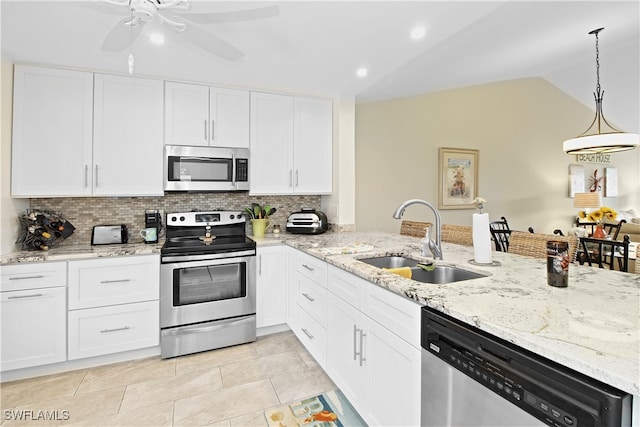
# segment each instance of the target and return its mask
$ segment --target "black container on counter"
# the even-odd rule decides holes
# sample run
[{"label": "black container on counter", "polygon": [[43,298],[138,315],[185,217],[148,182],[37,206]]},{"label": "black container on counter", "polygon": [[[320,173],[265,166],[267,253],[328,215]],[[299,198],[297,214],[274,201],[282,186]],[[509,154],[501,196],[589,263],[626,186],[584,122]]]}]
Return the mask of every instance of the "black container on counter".
[{"label": "black container on counter", "polygon": [[567,242],[561,241],[547,241],[547,284],[556,287],[568,287],[568,270],[570,261],[569,258],[569,246]]}]

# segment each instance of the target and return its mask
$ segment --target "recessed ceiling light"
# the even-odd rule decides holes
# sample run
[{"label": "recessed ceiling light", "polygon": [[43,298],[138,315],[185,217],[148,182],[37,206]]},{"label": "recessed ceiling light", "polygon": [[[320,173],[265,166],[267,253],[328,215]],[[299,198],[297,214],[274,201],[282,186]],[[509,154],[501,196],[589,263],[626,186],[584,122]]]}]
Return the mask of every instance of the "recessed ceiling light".
[{"label": "recessed ceiling light", "polygon": [[410,34],[412,39],[417,40],[424,38],[426,34],[426,30],[424,27],[420,26],[412,29]]},{"label": "recessed ceiling light", "polygon": [[368,73],[368,70],[365,68],[360,68],[356,71],[356,75],[361,78],[366,77]]},{"label": "recessed ceiling light", "polygon": [[165,38],[162,34],[158,33],[153,33],[151,34],[150,34],[149,38],[152,43],[160,45],[165,43]]}]

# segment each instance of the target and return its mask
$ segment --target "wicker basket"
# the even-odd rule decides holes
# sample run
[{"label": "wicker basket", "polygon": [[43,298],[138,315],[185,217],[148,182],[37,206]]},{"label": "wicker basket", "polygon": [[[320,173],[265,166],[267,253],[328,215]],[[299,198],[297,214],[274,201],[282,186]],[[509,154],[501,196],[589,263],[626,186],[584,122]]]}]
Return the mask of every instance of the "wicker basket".
[{"label": "wicker basket", "polygon": [[563,236],[532,233],[517,231],[512,231],[510,236],[509,253],[511,253],[538,258],[547,258],[547,249],[546,247],[547,241],[563,241],[569,243],[569,258],[574,261],[578,243],[578,238],[574,236]]},{"label": "wicker basket", "polygon": [[402,235],[417,237],[421,237],[419,238],[425,237],[426,229],[429,226],[433,224],[429,222],[424,222],[403,220],[401,225],[400,232],[401,236]]},{"label": "wicker basket", "polygon": [[446,224],[442,224],[442,231],[441,240],[445,242],[463,245],[468,246],[473,246],[472,230],[472,226],[465,226]]}]

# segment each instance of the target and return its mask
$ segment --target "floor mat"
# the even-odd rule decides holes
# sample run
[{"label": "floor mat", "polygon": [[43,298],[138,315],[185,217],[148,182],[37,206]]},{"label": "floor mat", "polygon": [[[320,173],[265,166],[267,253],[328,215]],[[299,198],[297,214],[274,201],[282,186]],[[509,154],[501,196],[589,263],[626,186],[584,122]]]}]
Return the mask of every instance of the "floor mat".
[{"label": "floor mat", "polygon": [[352,426],[357,427],[366,427],[367,425],[339,390],[335,390],[274,409],[266,410],[264,414],[268,424],[271,427],[321,426],[332,427],[348,427]]}]

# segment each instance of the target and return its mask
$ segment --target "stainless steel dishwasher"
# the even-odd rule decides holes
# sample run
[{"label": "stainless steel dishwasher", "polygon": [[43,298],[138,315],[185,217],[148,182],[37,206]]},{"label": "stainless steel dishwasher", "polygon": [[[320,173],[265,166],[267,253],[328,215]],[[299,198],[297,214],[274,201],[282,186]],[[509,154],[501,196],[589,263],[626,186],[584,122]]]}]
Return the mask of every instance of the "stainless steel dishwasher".
[{"label": "stainless steel dishwasher", "polygon": [[631,426],[632,396],[626,393],[548,360],[428,307],[423,307],[422,312],[422,426],[530,426],[547,425],[556,427],[611,426]]}]

